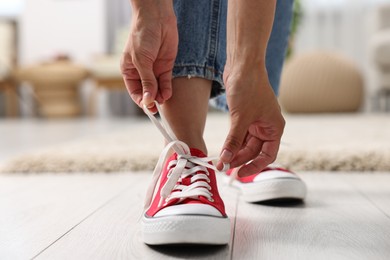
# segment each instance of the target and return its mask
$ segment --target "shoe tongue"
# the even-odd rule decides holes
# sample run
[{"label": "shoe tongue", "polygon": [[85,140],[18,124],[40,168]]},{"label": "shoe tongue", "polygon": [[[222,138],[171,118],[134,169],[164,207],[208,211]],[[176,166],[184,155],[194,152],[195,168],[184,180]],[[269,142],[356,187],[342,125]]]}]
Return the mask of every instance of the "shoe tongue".
[{"label": "shoe tongue", "polygon": [[200,157],[202,158],[207,156],[200,150],[195,148],[194,148],[190,148],[190,151],[192,156]]},{"label": "shoe tongue", "polygon": [[[192,156],[200,157],[201,158],[207,157],[206,154],[204,154],[201,150],[194,148],[190,148],[190,152]],[[177,152],[176,154],[175,152],[169,160],[170,161],[172,159],[176,160],[178,156]]]}]

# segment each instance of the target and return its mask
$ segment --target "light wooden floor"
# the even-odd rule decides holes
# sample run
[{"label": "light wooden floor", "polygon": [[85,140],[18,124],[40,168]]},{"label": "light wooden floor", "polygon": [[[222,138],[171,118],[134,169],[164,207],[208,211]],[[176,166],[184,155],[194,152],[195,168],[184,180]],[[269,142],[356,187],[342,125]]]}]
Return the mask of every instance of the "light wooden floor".
[{"label": "light wooden floor", "polygon": [[21,154],[45,147],[81,139],[95,135],[117,132],[140,122],[144,122],[146,120],[135,118],[95,119],[76,118],[78,119],[55,119],[51,120],[37,119],[0,119],[0,164],[8,159]]},{"label": "light wooden floor", "polygon": [[304,204],[284,203],[270,205],[250,204],[243,202],[236,191],[228,187],[221,185],[220,191],[225,201],[234,234],[229,245],[216,247],[194,246],[149,247],[141,242],[140,221],[144,192],[150,177],[150,173],[120,173],[114,174],[34,175],[0,175],[0,259],[156,259],[327,259],[390,259],[390,174],[329,174],[309,173],[301,174],[309,189],[308,198]]}]

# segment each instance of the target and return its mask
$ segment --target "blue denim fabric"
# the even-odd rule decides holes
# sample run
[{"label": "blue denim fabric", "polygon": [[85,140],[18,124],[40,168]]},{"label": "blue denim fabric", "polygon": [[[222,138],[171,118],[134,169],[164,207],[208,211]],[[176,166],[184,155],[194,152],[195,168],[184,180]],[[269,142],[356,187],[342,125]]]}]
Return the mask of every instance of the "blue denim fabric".
[{"label": "blue denim fabric", "polygon": [[222,77],[226,58],[226,28],[227,6],[227,0],[174,0],[174,6],[178,24],[179,40],[178,52],[173,71],[173,77],[202,77],[213,81],[213,96],[223,93],[223,81]]},{"label": "blue denim fabric", "polygon": [[[227,0],[174,0],[174,6],[178,21],[179,41],[178,53],[173,71],[173,77],[202,77],[213,81],[213,85],[211,97],[216,97],[213,101],[214,105],[223,110],[227,110],[226,96],[224,95],[223,72],[226,59],[226,29],[227,7]],[[292,14],[293,0],[278,0],[277,2],[274,22],[266,53],[266,64],[269,77],[270,83],[276,95],[278,94],[280,77],[287,48]]]}]

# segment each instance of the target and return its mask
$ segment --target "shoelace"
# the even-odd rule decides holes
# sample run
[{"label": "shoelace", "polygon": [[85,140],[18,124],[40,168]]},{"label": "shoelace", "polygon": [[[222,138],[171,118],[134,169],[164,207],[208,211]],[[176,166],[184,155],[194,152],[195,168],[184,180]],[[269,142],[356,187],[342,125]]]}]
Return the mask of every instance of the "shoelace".
[{"label": "shoelace", "polygon": [[[149,207],[155,194],[160,189],[156,186],[158,182],[165,162],[168,158],[170,149],[173,149],[177,154],[177,160],[171,161],[168,165],[169,170],[167,176],[167,181],[161,190],[159,205],[160,206],[174,199],[178,199],[177,204],[187,198],[192,198],[197,199],[199,195],[206,197],[209,201],[213,201],[209,176],[207,168],[218,171],[214,165],[208,163],[208,162],[219,158],[216,157],[205,157],[201,158],[191,155],[190,149],[187,144],[177,139],[161,111],[159,104],[156,101],[155,104],[160,116],[160,120],[158,120],[154,114],[150,112],[148,108],[144,106],[144,111],[162,134],[168,143],[162,152],[153,173],[152,182],[147,191],[145,202],[145,210]],[[190,185],[181,185],[181,181],[186,178],[190,178]],[[225,163],[223,171],[229,170],[229,165]]]}]

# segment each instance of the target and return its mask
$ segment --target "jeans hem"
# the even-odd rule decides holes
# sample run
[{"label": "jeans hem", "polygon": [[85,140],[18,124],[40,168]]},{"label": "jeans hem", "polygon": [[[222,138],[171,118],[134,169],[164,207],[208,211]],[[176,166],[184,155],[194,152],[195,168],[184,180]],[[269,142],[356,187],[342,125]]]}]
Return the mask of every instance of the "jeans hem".
[{"label": "jeans hem", "polygon": [[187,77],[189,78],[194,77],[198,77],[213,81],[212,82],[212,88],[210,98],[212,98],[225,93],[225,90],[223,80],[223,72],[218,71],[211,67],[203,65],[175,65],[173,69],[173,78],[182,77]]}]

